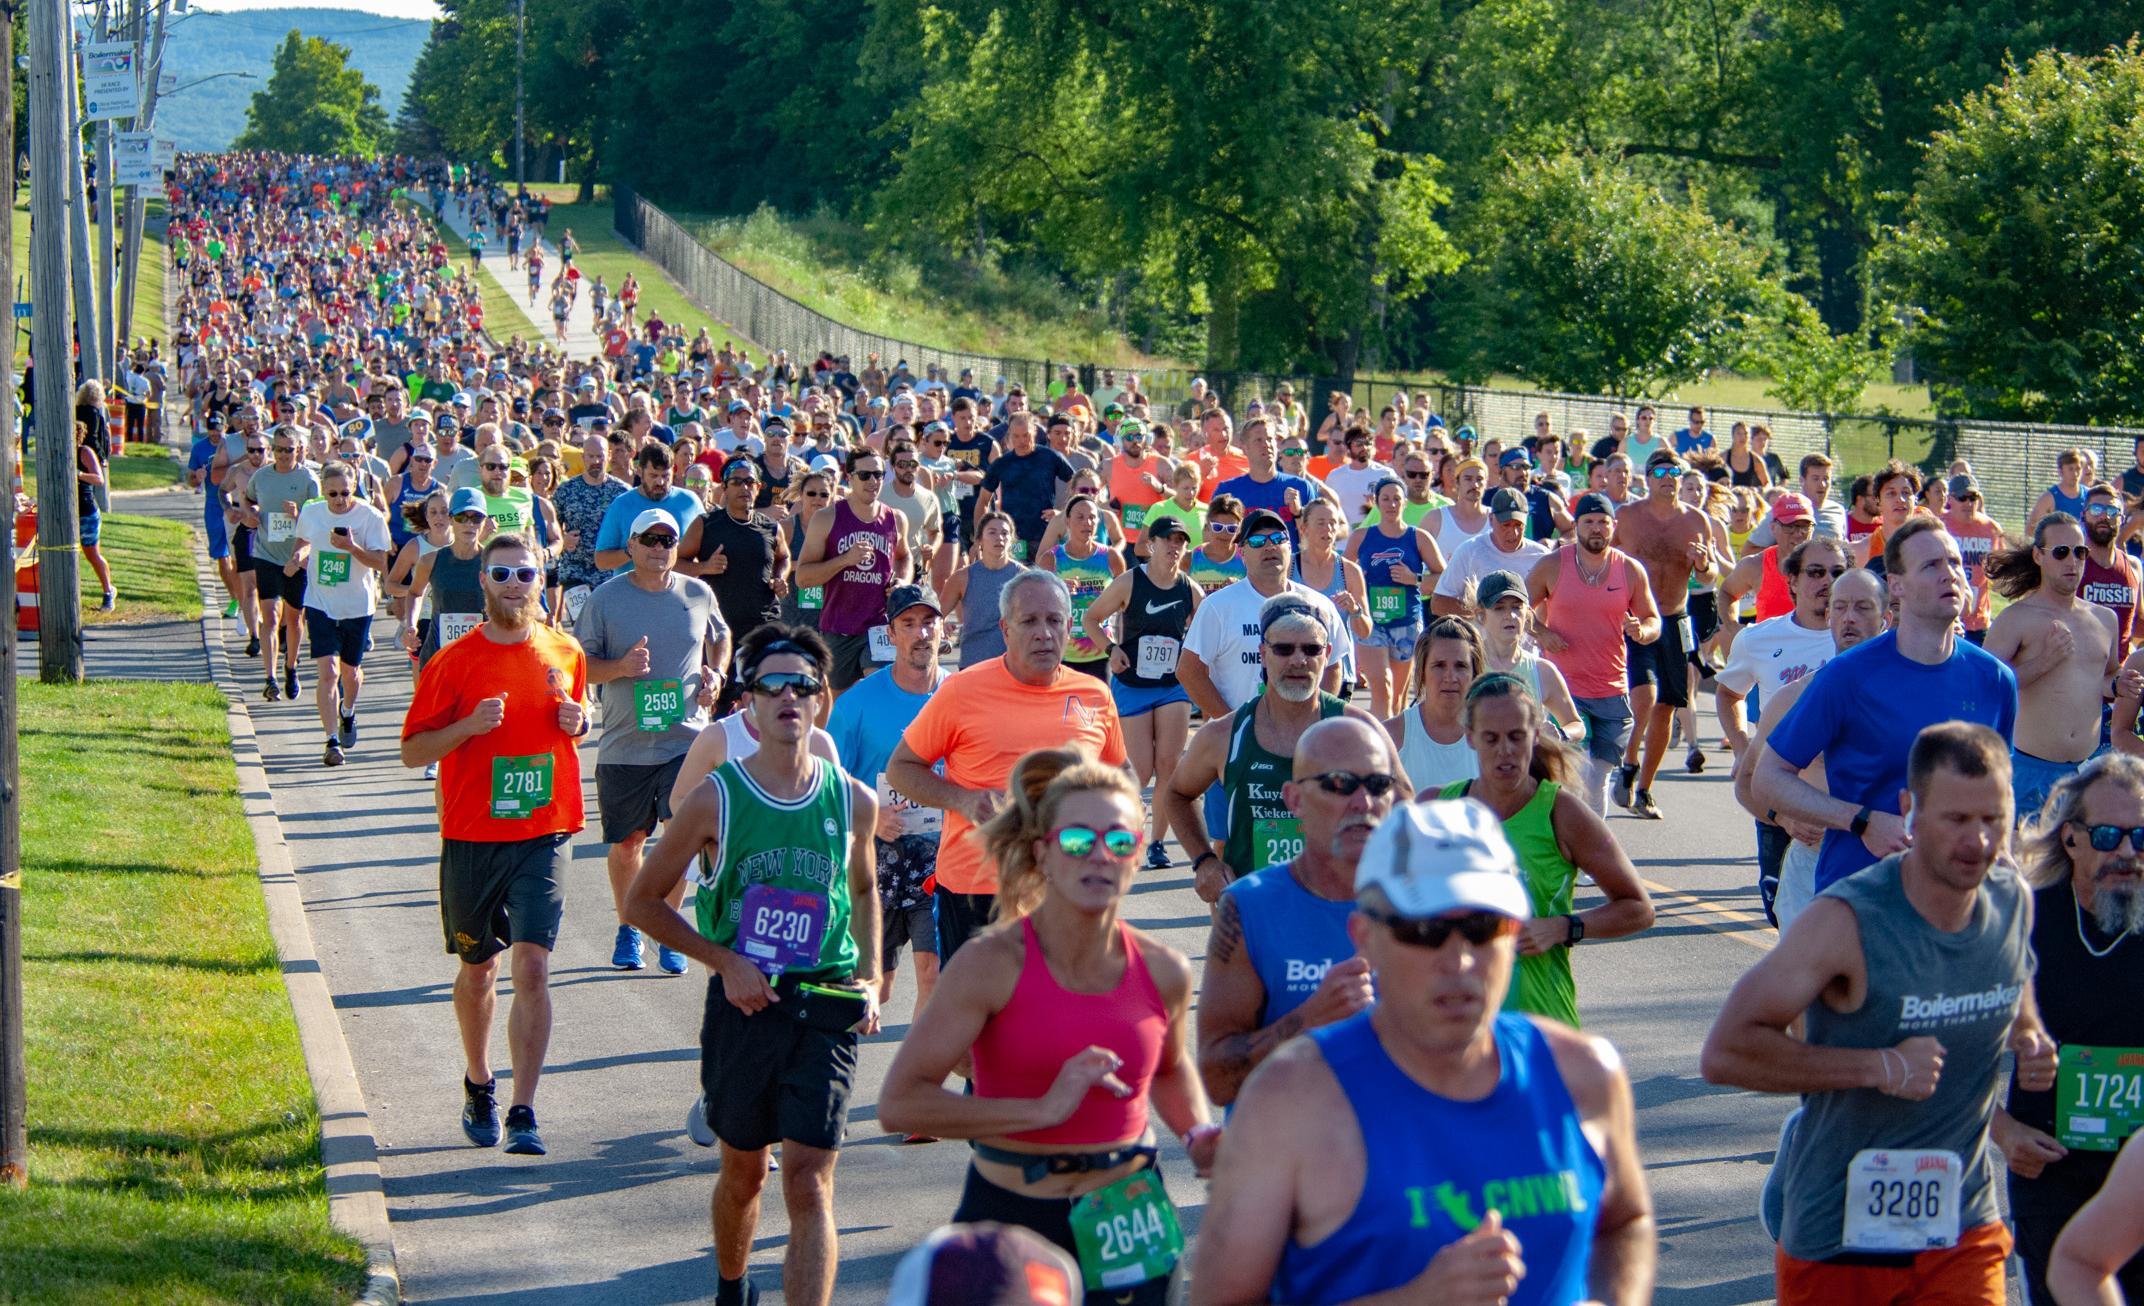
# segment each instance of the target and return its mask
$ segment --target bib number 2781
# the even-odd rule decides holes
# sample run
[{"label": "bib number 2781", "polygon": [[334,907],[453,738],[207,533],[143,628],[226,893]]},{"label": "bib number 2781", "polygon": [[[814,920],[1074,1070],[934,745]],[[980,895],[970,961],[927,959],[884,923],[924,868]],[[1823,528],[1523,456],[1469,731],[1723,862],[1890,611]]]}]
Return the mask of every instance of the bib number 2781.
[{"label": "bib number 2781", "polygon": [[494,758],[492,770],[491,815],[496,818],[520,818],[530,816],[552,801],[554,758],[550,753],[524,756],[503,756]]}]

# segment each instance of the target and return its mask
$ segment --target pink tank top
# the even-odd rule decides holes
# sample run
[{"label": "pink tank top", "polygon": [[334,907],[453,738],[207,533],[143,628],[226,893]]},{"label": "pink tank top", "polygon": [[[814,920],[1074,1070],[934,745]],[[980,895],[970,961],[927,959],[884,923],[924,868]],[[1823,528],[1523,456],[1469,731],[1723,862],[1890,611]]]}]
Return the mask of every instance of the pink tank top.
[{"label": "pink tank top", "polygon": [[898,511],[882,503],[877,523],[863,522],[844,497],[835,501],[835,517],[826,545],[828,557],[844,553],[867,536],[876,542],[870,565],[846,568],[824,586],[824,605],[819,625],[823,634],[862,635],[872,627],[886,622],[885,606],[891,582],[895,543],[903,519]]},{"label": "pink tank top", "polygon": [[1139,1138],[1147,1129],[1148,1087],[1161,1061],[1169,1017],[1129,926],[1118,925],[1127,960],[1123,977],[1112,991],[1102,994],[1074,993],[1057,984],[1041,951],[1031,920],[1022,920],[1025,963],[1009,1003],[988,1021],[972,1048],[976,1096],[999,1098],[1038,1098],[1046,1095],[1065,1062],[1091,1045],[1109,1048],[1122,1060],[1116,1075],[1134,1091],[1124,1100],[1099,1087],[1093,1088],[1070,1118],[1055,1127],[1007,1136],[1021,1142],[1098,1148]]},{"label": "pink tank top", "polygon": [[1755,618],[1760,621],[1785,614],[1793,610],[1795,603],[1786,577],[1781,569],[1781,554],[1778,544],[1766,548],[1761,555],[1761,578],[1754,606]]},{"label": "pink tank top", "polygon": [[1624,618],[1630,611],[1633,597],[1623,554],[1612,553],[1601,585],[1589,585],[1580,577],[1575,557],[1579,551],[1575,546],[1562,549],[1556,583],[1544,613],[1546,627],[1567,641],[1567,648],[1547,655],[1562,674],[1575,698],[1613,698],[1627,693]]}]

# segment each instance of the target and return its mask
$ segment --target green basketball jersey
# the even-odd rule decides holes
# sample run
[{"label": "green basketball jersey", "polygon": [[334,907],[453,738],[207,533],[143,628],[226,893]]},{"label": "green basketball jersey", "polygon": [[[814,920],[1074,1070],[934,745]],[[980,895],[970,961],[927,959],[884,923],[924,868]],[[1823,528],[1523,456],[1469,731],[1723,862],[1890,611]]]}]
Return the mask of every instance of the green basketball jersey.
[{"label": "green basketball jersey", "polygon": [[[1287,807],[1280,787],[1292,777],[1292,757],[1275,754],[1258,742],[1254,714],[1259,701],[1256,697],[1235,711],[1221,782],[1228,802],[1223,858],[1239,877],[1299,857],[1304,849],[1300,821]],[[1345,711],[1343,699],[1319,692],[1319,719],[1328,719]]]},{"label": "green basketball jersey", "polygon": [[746,895],[754,886],[764,885],[825,900],[826,910],[815,963],[789,966],[783,973],[804,980],[848,979],[855,974],[859,956],[849,930],[851,909],[848,874],[851,833],[850,789],[844,772],[815,755],[815,779],[810,789],[796,801],[778,800],[763,790],[739,761],[727,762],[713,771],[710,779],[722,789],[721,865],[717,868],[703,850],[695,879],[697,924],[702,935],[718,945],[752,954],[738,945]]}]

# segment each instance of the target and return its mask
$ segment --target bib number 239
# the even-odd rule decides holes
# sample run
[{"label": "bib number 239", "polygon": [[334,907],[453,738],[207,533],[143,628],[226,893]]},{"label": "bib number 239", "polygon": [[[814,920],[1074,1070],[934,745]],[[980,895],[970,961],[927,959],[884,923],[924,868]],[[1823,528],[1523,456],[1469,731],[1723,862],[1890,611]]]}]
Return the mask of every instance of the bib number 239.
[{"label": "bib number 239", "polygon": [[1257,819],[1253,821],[1253,849],[1259,867],[1277,865],[1290,861],[1302,854],[1305,843],[1299,818],[1288,817],[1273,819]]},{"label": "bib number 239", "polygon": [[1090,1289],[1113,1289],[1137,1285],[1168,1274],[1182,1254],[1184,1242],[1177,1215],[1158,1174],[1143,1170],[1078,1199],[1070,1215],[1083,1276]]},{"label": "bib number 239", "polygon": [[492,768],[491,815],[496,818],[520,818],[532,815],[552,801],[554,760],[550,753],[517,757],[503,756],[494,758]]},{"label": "bib number 239", "polygon": [[1856,1153],[1848,1168],[1842,1246],[1852,1252],[1917,1252],[1955,1246],[1960,1232],[1960,1183],[1963,1165],[1956,1153],[1940,1150],[1868,1150]]}]

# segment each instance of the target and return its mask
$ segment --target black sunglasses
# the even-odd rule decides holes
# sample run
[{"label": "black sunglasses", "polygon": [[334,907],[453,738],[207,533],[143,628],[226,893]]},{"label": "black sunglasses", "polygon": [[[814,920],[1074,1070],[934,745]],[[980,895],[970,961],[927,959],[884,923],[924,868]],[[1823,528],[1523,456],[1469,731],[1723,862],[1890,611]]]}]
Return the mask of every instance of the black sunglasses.
[{"label": "black sunglasses", "polygon": [[1315,642],[1300,643],[1292,642],[1267,642],[1267,648],[1280,658],[1292,658],[1300,652],[1303,656],[1315,658],[1324,655],[1327,650],[1327,645]]},{"label": "black sunglasses", "polygon": [[1304,777],[1304,782],[1313,783],[1326,792],[1346,798],[1365,788],[1373,798],[1380,798],[1393,791],[1399,784],[1398,777],[1388,773],[1372,773],[1362,774],[1341,770]]},{"label": "black sunglasses", "polygon": [[644,546],[660,549],[668,549],[676,546],[678,542],[678,537],[671,533],[659,531],[644,532],[638,539]]},{"label": "black sunglasses", "polygon": [[2132,850],[2144,853],[2144,827],[2126,827],[2104,824],[2088,825],[2082,822],[2071,822],[2085,831],[2091,847],[2100,852],[2111,852],[2119,848],[2125,837],[2129,840]]},{"label": "black sunglasses", "polygon": [[882,470],[869,470],[859,469],[850,474],[852,479],[859,480],[883,480],[886,473]]},{"label": "black sunglasses", "polygon": [[779,696],[784,689],[793,690],[798,697],[809,697],[822,693],[823,683],[813,674],[800,672],[766,672],[758,675],[750,682],[749,689],[755,694],[771,697]]},{"label": "black sunglasses", "polygon": [[1432,950],[1441,949],[1455,931],[1473,946],[1485,946],[1503,934],[1516,932],[1517,922],[1511,918],[1490,912],[1471,912],[1462,916],[1412,919],[1391,914],[1364,911],[1364,915],[1386,926],[1398,942]]},{"label": "black sunglasses", "polygon": [[2046,552],[2052,560],[2063,561],[2073,556],[2084,557],[2088,552],[2088,547],[2083,545],[2069,546],[2069,545],[2047,547]]},{"label": "black sunglasses", "polygon": [[1796,574],[1806,577],[1817,578],[1827,577],[1833,579],[1842,576],[1850,569],[1844,566],[1835,566],[1829,567],[1806,565],[1799,568]]}]

